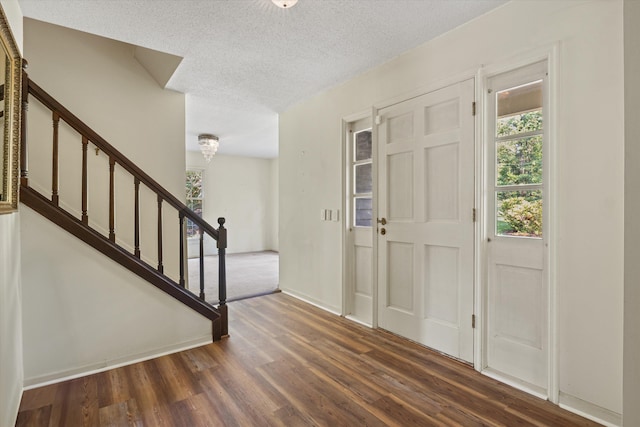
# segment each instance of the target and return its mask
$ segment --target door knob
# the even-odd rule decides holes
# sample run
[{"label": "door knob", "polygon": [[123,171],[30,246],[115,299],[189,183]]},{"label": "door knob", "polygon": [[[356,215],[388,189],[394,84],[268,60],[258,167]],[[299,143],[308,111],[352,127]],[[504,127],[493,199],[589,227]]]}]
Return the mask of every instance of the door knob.
[{"label": "door knob", "polygon": [[380,218],[382,219],[377,219],[377,222],[383,225],[386,225],[387,222],[385,218]]},{"label": "door knob", "polygon": [[385,228],[381,228],[380,233],[381,235],[385,235],[386,234],[386,230]]}]

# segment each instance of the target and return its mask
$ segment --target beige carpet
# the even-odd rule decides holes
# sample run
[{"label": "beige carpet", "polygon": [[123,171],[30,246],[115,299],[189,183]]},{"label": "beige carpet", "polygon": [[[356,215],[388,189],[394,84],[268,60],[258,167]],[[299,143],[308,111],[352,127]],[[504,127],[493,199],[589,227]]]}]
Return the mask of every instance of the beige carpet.
[{"label": "beige carpet", "polygon": [[[277,291],[279,283],[279,253],[271,251],[226,255],[227,291],[227,301],[235,300]],[[208,302],[218,304],[218,255],[215,256],[206,256],[204,261],[205,291],[205,298]],[[199,270],[199,258],[193,258],[188,261],[189,290],[199,296],[200,277]]]}]

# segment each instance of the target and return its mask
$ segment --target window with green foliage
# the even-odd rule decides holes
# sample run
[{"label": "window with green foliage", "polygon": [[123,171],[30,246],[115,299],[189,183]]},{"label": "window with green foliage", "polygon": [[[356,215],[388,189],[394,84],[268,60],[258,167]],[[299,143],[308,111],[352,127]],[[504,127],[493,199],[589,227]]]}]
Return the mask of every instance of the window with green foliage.
[{"label": "window with green foliage", "polygon": [[495,125],[495,163],[496,235],[542,238],[543,167],[543,139],[544,135],[542,102],[543,82],[539,80],[505,90],[496,93],[497,118]]},{"label": "window with green foliage", "polygon": [[[203,170],[187,170],[186,175],[186,198],[187,206],[202,218],[203,199],[204,197],[203,188]],[[187,237],[195,237],[199,235],[199,227],[191,221],[187,219]]]}]

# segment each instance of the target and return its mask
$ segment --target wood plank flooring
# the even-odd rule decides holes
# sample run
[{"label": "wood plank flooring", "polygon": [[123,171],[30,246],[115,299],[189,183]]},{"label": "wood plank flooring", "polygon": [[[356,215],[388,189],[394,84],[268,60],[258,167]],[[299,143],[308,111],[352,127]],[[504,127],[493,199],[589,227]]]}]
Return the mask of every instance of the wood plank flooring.
[{"label": "wood plank flooring", "polygon": [[283,294],[274,294],[230,304],[230,338],[218,343],[85,377],[24,392],[16,426],[186,426],[541,426],[592,426],[597,424],[479,374],[469,367],[391,334],[366,328]]}]

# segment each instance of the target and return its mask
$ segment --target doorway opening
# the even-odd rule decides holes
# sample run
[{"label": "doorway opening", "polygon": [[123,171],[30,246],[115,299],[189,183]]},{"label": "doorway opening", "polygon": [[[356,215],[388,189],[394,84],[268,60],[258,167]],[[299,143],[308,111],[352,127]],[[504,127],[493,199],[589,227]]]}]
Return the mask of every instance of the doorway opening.
[{"label": "doorway opening", "polygon": [[[226,253],[227,302],[268,294],[279,291],[279,253],[272,250],[265,250],[252,252],[232,253]],[[204,276],[204,290],[205,300],[212,304],[218,304],[219,300],[218,283],[218,259],[216,241],[206,234],[203,238],[201,250],[200,233],[198,225],[188,220],[185,225],[185,237],[187,245],[187,287],[196,294],[200,294],[200,261],[202,257]],[[215,218],[207,217],[207,170],[199,168],[191,168],[186,171],[186,203],[189,208],[212,224],[215,222]]]}]

